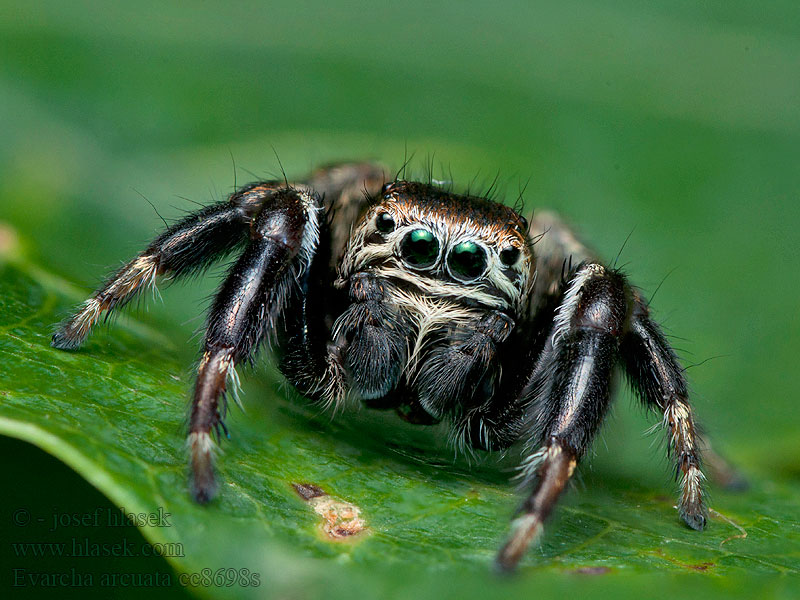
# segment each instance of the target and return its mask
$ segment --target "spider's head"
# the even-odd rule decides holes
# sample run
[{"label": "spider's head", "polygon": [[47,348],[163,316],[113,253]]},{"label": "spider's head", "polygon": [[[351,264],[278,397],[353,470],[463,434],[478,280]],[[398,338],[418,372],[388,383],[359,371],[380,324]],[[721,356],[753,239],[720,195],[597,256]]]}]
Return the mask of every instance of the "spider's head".
[{"label": "spider's head", "polygon": [[517,310],[527,298],[531,281],[533,256],[528,239],[526,221],[511,208],[484,198],[453,194],[435,186],[415,182],[395,181],[384,186],[381,197],[369,209],[354,230],[342,263],[341,276],[345,279],[358,272],[368,271],[399,283],[427,296],[457,298],[478,306]]}]

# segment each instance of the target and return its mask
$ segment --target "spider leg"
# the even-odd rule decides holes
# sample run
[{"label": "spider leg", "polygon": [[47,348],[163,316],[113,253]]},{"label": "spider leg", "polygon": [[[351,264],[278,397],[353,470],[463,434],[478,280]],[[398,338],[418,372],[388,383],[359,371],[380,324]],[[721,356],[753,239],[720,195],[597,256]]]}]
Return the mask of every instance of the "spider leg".
[{"label": "spider leg", "polygon": [[700,451],[698,447],[698,434],[688,396],[687,384],[676,356],[657,324],[650,319],[647,304],[636,294],[629,332],[622,341],[621,352],[632,385],[642,399],[648,406],[658,409],[664,415],[664,423],[669,429],[669,449],[674,458],[677,473],[681,474],[679,509],[681,517],[693,529],[702,530],[706,522],[706,510],[703,500],[703,475],[700,464]]},{"label": "spider leg", "polygon": [[[687,388],[682,369],[673,351],[657,324],[650,318],[647,303],[634,288],[630,333],[622,340],[621,351],[628,375],[635,390],[647,405],[660,411],[670,429],[670,448],[675,454],[677,472],[682,475],[681,515],[692,528],[701,529],[705,520],[702,504],[702,474],[699,467],[698,454],[704,457],[712,477],[729,490],[747,488],[747,481],[738,470],[712,449],[709,441],[705,439],[705,447],[698,453],[697,428],[688,401]],[[570,228],[551,212],[543,211],[532,216],[530,230],[536,240],[538,278],[534,292],[534,305],[537,310],[557,288],[558,279],[557,272],[564,264],[591,259],[594,254],[584,246]]]},{"label": "spider leg", "polygon": [[216,488],[212,456],[213,443],[211,433],[221,422],[225,409],[220,410],[219,401],[224,396],[228,377],[234,375],[235,366],[250,359],[267,333],[273,329],[277,318],[283,311],[298,279],[308,267],[318,244],[318,202],[315,196],[290,188],[271,192],[269,202],[254,220],[250,232],[250,242],[227,276],[211,307],[192,403],[189,431],[192,475],[192,494],[198,502],[207,502],[214,496]]},{"label": "spider leg", "polygon": [[541,535],[543,524],[563,491],[577,463],[587,450],[608,408],[614,368],[617,362],[619,342],[628,317],[628,289],[623,276],[596,263],[584,263],[576,269],[556,314],[548,343],[522,395],[527,412],[522,425],[522,436],[537,445],[537,440],[546,440],[540,447],[529,446],[523,465],[524,486],[533,488],[512,525],[511,535],[498,554],[496,562],[499,569],[506,571],[514,568],[529,545]]},{"label": "spider leg", "polygon": [[73,316],[61,323],[52,338],[52,346],[61,349],[73,349],[81,345],[100,318],[125,305],[144,289],[155,284],[156,278],[160,276],[169,276],[173,279],[201,271],[245,241],[248,225],[261,206],[264,200],[276,186],[267,182],[246,186],[232,195],[228,201],[211,205],[193,213],[171,226],[154,240],[148,247],[109,278],[79,309]]},{"label": "spider leg", "polygon": [[512,521],[510,535],[496,557],[495,564],[497,569],[502,572],[513,571],[528,547],[541,536],[544,522],[550,514],[576,467],[578,458],[576,451],[555,435],[546,446],[534,456],[541,461],[536,471],[536,487],[520,508],[518,517]]}]

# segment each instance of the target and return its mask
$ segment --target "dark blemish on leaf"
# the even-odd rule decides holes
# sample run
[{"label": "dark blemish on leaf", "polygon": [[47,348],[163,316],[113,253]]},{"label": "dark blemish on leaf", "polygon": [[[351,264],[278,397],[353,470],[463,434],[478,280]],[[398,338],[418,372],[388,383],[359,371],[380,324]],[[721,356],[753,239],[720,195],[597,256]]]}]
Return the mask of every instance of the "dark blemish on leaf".
[{"label": "dark blemish on leaf", "polygon": [[295,490],[302,499],[307,501],[313,498],[320,497],[326,495],[324,491],[316,485],[308,483],[293,483],[292,485]]},{"label": "dark blemish on leaf", "polygon": [[583,575],[603,575],[611,572],[611,569],[608,567],[597,566],[593,567],[583,567],[575,569],[572,572],[576,574]]},{"label": "dark blemish on leaf", "polygon": [[716,566],[716,564],[712,562],[705,562],[697,564],[684,563],[672,557],[666,555],[660,548],[649,554],[655,555],[673,564],[690,570],[704,572]]},{"label": "dark blemish on leaf", "polygon": [[327,540],[340,541],[357,536],[367,530],[366,522],[360,517],[360,508],[353,504],[333,498],[318,486],[310,483],[292,483],[292,486],[301,498],[307,502],[322,519],[321,529],[325,534]]}]

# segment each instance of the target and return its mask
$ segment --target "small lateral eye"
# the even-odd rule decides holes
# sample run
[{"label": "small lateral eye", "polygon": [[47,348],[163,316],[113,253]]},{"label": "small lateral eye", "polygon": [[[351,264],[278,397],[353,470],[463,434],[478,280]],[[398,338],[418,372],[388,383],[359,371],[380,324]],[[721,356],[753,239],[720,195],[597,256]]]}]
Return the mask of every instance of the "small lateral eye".
[{"label": "small lateral eye", "polygon": [[389,213],[385,212],[382,212],[377,215],[376,220],[376,227],[379,231],[383,233],[387,233],[393,231],[395,227],[395,221]]},{"label": "small lateral eye", "polygon": [[452,274],[457,278],[469,280],[477,278],[485,272],[487,264],[487,257],[486,252],[482,247],[475,243],[470,241],[466,241],[458,244],[451,250],[448,259],[448,266]]},{"label": "small lateral eye", "polygon": [[502,250],[499,254],[501,262],[506,266],[510,267],[514,265],[518,261],[520,254],[520,250],[515,247],[511,246]]}]

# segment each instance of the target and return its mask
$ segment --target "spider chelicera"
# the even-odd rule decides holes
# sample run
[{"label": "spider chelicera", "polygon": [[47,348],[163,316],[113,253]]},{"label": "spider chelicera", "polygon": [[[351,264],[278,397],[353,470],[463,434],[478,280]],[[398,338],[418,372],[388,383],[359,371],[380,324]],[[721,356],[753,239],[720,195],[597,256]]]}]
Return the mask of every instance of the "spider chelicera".
[{"label": "spider chelicera", "polygon": [[53,336],[52,345],[66,350],[80,346],[98,319],[123,305],[162,276],[173,279],[201,271],[232,251],[240,252],[211,306],[193,397],[189,429],[192,493],[197,502],[209,502],[216,492],[212,432],[223,426],[226,391],[238,365],[252,361],[261,344],[269,339],[284,376],[306,397],[335,409],[353,395],[373,407],[394,408],[403,419],[423,425],[446,420],[456,445],[494,451],[521,442],[521,475],[528,494],[496,559],[499,568],[510,571],[535,539],[607,413],[615,370],[621,366],[642,401],[662,414],[680,483],[679,514],[690,527],[703,530],[706,519],[697,435],[683,370],[659,326],[650,318],[648,304],[621,272],[600,262],[554,214],[536,212],[528,221],[516,210],[486,198],[456,194],[438,185],[389,178],[379,165],[352,162],[321,169],[302,182],[266,181],[243,186],[223,202],[203,208],[169,227],[135,258],[116,272]]}]

